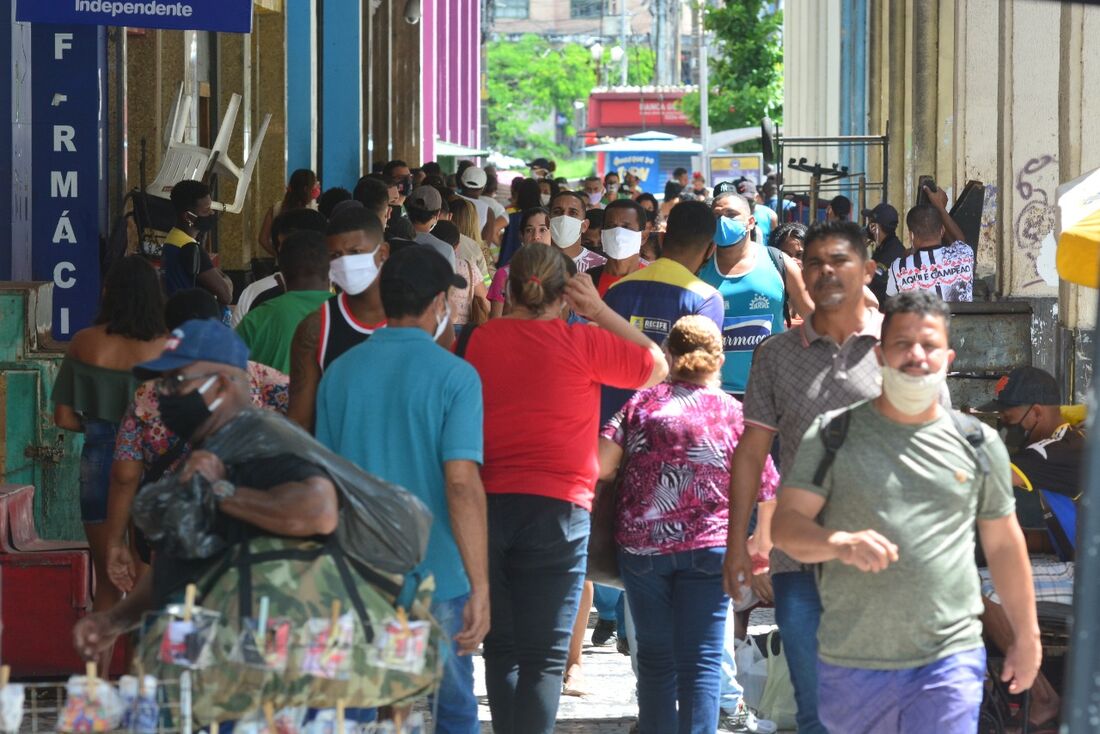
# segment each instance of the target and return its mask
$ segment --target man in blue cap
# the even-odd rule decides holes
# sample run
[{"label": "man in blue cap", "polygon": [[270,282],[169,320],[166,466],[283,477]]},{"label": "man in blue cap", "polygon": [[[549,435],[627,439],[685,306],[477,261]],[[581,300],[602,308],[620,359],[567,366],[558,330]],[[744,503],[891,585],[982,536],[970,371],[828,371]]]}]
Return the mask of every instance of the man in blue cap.
[{"label": "man in blue cap", "polygon": [[[250,531],[295,538],[331,535],[337,528],[339,507],[336,486],[322,467],[289,453],[226,465],[215,453],[202,447],[250,406],[247,370],[248,349],[237,335],[222,324],[207,320],[192,320],[173,331],[161,356],[134,368],[138,378],[155,379],[161,415],[166,427],[197,447],[176,477],[182,483],[199,474],[208,482],[220,516],[218,532],[231,541]],[[144,612],[160,607],[208,571],[220,556],[197,560],[177,558],[158,551],[151,573],[145,574],[128,597],[110,611],[84,617],[74,629],[74,642],[79,653],[90,659],[112,646],[119,635],[137,626]]]}]

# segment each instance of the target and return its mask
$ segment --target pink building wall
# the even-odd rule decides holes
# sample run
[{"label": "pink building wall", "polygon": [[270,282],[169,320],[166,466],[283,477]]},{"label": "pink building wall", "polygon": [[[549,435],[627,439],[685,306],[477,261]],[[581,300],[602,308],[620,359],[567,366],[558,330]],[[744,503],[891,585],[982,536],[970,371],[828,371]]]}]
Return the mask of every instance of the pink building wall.
[{"label": "pink building wall", "polygon": [[476,148],[480,146],[480,3],[475,0],[423,0],[421,28],[421,119],[423,161],[435,160],[436,152],[436,139]]}]

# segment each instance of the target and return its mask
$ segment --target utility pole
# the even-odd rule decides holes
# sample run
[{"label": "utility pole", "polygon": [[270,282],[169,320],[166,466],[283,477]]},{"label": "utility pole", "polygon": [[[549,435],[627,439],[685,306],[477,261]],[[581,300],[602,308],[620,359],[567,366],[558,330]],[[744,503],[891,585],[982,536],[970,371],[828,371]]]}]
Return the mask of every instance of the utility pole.
[{"label": "utility pole", "polygon": [[621,65],[621,73],[620,86],[626,87],[628,83],[628,47],[627,43],[628,29],[628,23],[627,0],[620,0],[620,47],[623,51],[623,55]]},{"label": "utility pole", "polygon": [[697,16],[696,26],[697,32],[696,43],[698,54],[700,109],[701,168],[706,187],[711,185],[711,176],[709,154],[709,139],[710,135],[709,112],[709,64],[704,23],[705,11],[705,0],[699,0],[696,8]]},{"label": "utility pole", "polygon": [[672,58],[669,66],[670,80],[673,85],[680,86],[683,80],[682,66],[683,50],[683,38],[680,33],[680,22],[683,18],[682,0],[670,0],[669,15],[669,31],[672,35]]},{"label": "utility pole", "polygon": [[655,81],[658,86],[669,84],[668,63],[668,55],[665,28],[667,24],[666,6],[669,0],[653,0],[653,34],[655,38]]}]

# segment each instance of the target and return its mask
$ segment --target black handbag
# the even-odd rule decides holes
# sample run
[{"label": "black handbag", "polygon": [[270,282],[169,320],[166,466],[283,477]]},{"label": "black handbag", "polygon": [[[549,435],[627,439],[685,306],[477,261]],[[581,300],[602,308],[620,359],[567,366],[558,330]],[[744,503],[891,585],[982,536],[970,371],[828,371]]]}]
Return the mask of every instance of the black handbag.
[{"label": "black handbag", "polygon": [[619,490],[619,480],[597,482],[591,517],[586,576],[587,580],[603,585],[620,589],[624,589],[618,559],[618,547],[615,541],[617,513],[617,498]]}]

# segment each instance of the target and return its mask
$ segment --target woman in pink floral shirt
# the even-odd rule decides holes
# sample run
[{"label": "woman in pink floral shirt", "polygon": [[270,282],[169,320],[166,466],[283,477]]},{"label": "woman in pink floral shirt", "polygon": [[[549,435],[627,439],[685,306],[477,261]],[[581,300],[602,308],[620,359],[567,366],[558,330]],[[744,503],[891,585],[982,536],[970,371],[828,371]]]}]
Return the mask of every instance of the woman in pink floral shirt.
[{"label": "woman in pink floral shirt", "polygon": [[[109,539],[107,574],[110,580],[119,590],[128,593],[136,582],[139,570],[127,538],[130,521],[130,508],[140,485],[154,481],[182,464],[190,453],[190,445],[179,446],[181,440],[166,428],[160,418],[157,394],[152,381],[139,385],[121,421],[117,435],[111,471],[107,517]],[[249,361],[248,371],[252,404],[286,414],[288,406],[288,376],[268,366]],[[220,318],[220,311],[208,292],[195,289],[177,293],[169,300],[166,310],[167,328],[172,329],[193,318]]]},{"label": "woman in pink floral shirt", "polygon": [[[713,321],[700,316],[686,316],[675,323],[666,343],[671,365],[669,381],[636,393],[602,431],[600,443],[601,480],[619,475],[616,537],[623,580],[637,636],[639,732],[714,733],[718,724],[720,675],[728,599],[723,590],[722,568],[728,528],[729,489],[732,457],[744,427],[740,403],[719,389],[723,351],[721,335]],[[774,500],[778,475],[769,458],[762,479],[760,501]]]}]

